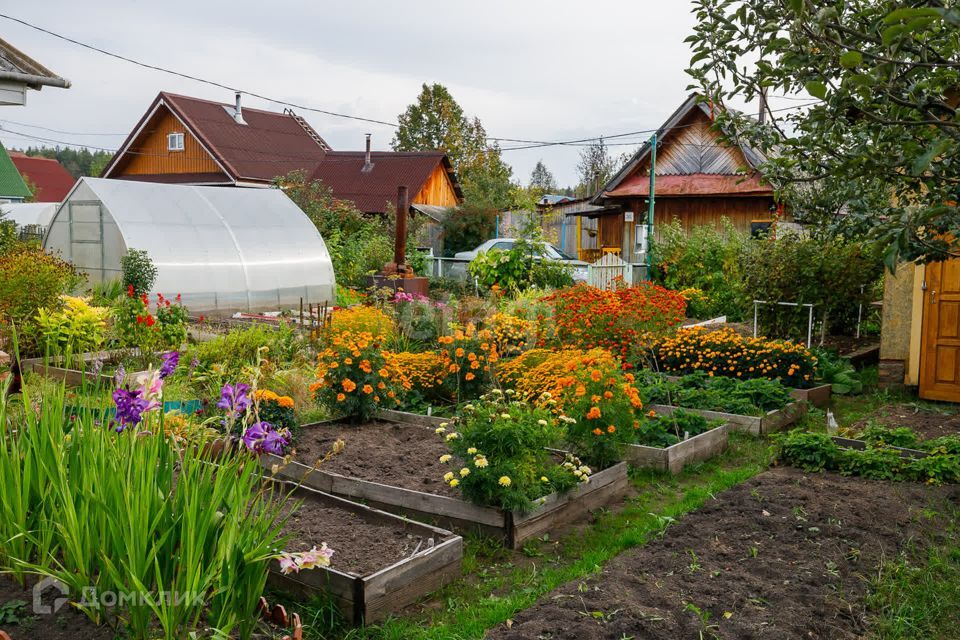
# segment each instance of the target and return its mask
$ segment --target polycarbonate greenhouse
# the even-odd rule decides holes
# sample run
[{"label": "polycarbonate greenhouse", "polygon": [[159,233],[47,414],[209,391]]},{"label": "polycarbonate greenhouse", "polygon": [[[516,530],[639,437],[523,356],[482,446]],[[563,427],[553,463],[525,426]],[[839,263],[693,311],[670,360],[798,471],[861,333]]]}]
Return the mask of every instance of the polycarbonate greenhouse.
[{"label": "polycarbonate greenhouse", "polygon": [[221,316],[239,311],[251,312],[297,308],[302,297],[304,303],[332,302],[335,298],[335,281],[331,260],[322,237],[307,216],[280,189],[204,187],[92,178],[81,178],[57,210],[42,243],[45,250],[59,254],[89,276],[92,284],[121,277],[120,259],[128,249],[147,250],[159,273],[153,290],[171,298],[180,293],[190,312]]}]

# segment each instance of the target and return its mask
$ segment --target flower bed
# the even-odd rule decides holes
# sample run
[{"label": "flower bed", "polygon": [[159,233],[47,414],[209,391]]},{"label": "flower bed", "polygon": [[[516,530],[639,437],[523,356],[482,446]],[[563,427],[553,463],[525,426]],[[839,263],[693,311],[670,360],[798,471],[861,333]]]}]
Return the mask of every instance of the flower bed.
[{"label": "flower bed", "polygon": [[[477,532],[498,537],[510,548],[518,548],[527,540],[540,536],[563,524],[577,519],[590,510],[603,506],[624,493],[628,484],[626,463],[621,463],[593,474],[589,483],[579,485],[564,494],[550,494],[539,500],[535,508],[527,512],[511,511],[479,506],[462,499],[439,479],[444,474],[431,468],[439,463],[433,445],[445,446],[434,432],[443,419],[391,411],[382,411],[379,418],[403,425],[407,433],[423,435],[407,442],[408,450],[387,452],[394,458],[402,458],[407,468],[418,469],[406,480],[407,487],[382,482],[381,461],[371,459],[366,469],[355,468],[362,476],[343,475],[329,470],[339,463],[336,456],[321,468],[312,469],[312,460],[294,460],[286,464],[282,458],[268,454],[261,457],[261,464],[270,470],[276,465],[278,476],[299,482],[314,489],[357,500],[384,510],[461,531]],[[305,440],[312,430],[337,425],[334,421],[303,426],[302,431]],[[377,428],[377,423],[348,427],[354,429]],[[432,478],[432,484],[424,484],[423,479]],[[351,450],[348,438],[344,451]],[[420,488],[408,488],[419,484]]]},{"label": "flower bed", "polygon": [[624,458],[632,465],[643,468],[651,468],[677,474],[681,472],[686,465],[710,459],[726,450],[731,424],[726,423],[665,448],[634,444],[627,445]]},{"label": "flower bed", "polygon": [[[763,435],[783,430],[799,421],[807,412],[807,404],[800,402],[794,402],[779,410],[772,410],[761,416],[748,416],[698,409],[682,408],[683,411],[700,415],[710,420],[718,420],[730,425],[732,431],[747,433],[754,435]],[[681,408],[668,405],[655,405],[647,405],[647,409],[662,415],[669,415]]]},{"label": "flower bed", "polygon": [[308,597],[324,593],[338,609],[345,620],[356,625],[368,624],[381,620],[460,576],[463,550],[462,538],[442,529],[410,520],[305,487],[298,487],[293,494],[294,500],[302,501],[299,508],[284,525],[284,533],[290,537],[286,547],[291,552],[303,552],[327,542],[333,551],[329,566],[318,566],[312,569],[284,572],[279,562],[272,563],[270,581],[275,586]]}]

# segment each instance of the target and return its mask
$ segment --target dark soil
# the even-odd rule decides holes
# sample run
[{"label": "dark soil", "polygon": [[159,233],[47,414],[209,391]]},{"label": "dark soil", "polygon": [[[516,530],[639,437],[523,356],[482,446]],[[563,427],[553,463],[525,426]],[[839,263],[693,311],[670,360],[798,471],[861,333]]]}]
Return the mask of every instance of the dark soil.
[{"label": "dark soil", "polygon": [[[419,544],[419,551],[426,550],[428,543],[418,532],[410,530],[401,523],[386,523],[376,522],[352,511],[336,505],[334,501],[328,504],[314,499],[307,499],[285,525],[285,533],[291,536],[286,546],[286,551],[305,551],[324,542],[335,552],[331,560],[331,567],[345,573],[363,576],[376,572],[412,555]],[[438,544],[443,540],[433,540]]]},{"label": "dark soil", "polygon": [[921,440],[928,440],[948,435],[960,435],[960,415],[950,410],[939,411],[906,404],[891,404],[879,408],[872,414],[854,424],[851,428],[853,432],[857,433],[867,426],[868,420],[889,428],[907,427],[913,430]]},{"label": "dark soil", "polygon": [[836,350],[840,355],[845,356],[865,348],[879,344],[879,338],[876,336],[863,336],[859,339],[854,336],[826,336],[824,342],[823,346],[828,349]]},{"label": "dark soil", "polygon": [[439,457],[450,452],[443,439],[428,427],[384,421],[377,421],[359,425],[333,424],[304,428],[297,443],[296,460],[310,467],[331,449],[337,439],[345,440],[345,449],[323,464],[321,470],[407,489],[460,498],[459,492],[443,482],[443,476],[452,468],[439,462]]},{"label": "dark soil", "polygon": [[935,536],[939,521],[921,516],[919,511],[932,503],[939,507],[944,499],[960,505],[960,487],[930,487],[909,483],[893,484],[822,474],[807,474],[791,469],[774,469],[730,490],[668,528],[663,538],[618,556],[594,577],[564,585],[512,619],[511,628],[501,624],[486,636],[492,640],[587,640],[632,638],[643,640],[690,638],[758,639],[855,639],[868,632],[868,616],[863,604],[868,584],[882,560],[894,557],[907,540]]},{"label": "dark soil", "polygon": [[[18,600],[26,603],[24,607],[17,609],[18,617],[21,613],[24,617],[16,624],[0,623],[0,630],[4,631],[14,640],[30,640],[40,638],[47,640],[113,640],[117,637],[111,629],[105,626],[97,626],[85,615],[74,608],[66,604],[53,614],[34,614],[32,587],[36,581],[32,578],[27,578],[28,588],[24,589],[17,583],[6,576],[0,576],[0,608],[12,601]],[[51,587],[44,591],[43,605],[52,607],[55,599],[61,597],[59,591]]]}]

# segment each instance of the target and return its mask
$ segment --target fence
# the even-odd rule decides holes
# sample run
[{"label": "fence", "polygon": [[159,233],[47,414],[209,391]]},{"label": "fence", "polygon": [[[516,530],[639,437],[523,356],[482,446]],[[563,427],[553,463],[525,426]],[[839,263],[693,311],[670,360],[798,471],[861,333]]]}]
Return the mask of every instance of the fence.
[{"label": "fence", "polygon": [[629,286],[647,280],[647,265],[627,263],[618,256],[612,253],[607,253],[588,266],[587,282],[592,286],[603,289],[612,289],[619,280]]}]

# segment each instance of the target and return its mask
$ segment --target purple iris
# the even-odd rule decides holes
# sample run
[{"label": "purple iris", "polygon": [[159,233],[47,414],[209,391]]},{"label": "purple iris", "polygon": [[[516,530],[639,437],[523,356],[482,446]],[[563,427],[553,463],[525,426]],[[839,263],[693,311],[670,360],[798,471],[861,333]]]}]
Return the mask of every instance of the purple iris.
[{"label": "purple iris", "polygon": [[171,351],[161,355],[162,363],[159,372],[160,379],[165,379],[173,373],[178,365],[180,357],[180,353],[177,351]]},{"label": "purple iris", "polygon": [[284,450],[289,444],[289,437],[283,433],[277,431],[272,424],[265,422],[258,422],[249,426],[245,431],[242,437],[243,444],[251,451],[258,453],[269,453],[277,455],[283,455]]},{"label": "purple iris", "polygon": [[250,390],[250,386],[243,383],[239,383],[236,385],[226,384],[222,387],[220,399],[216,406],[225,411],[229,418],[234,418],[248,409],[251,403],[249,396],[247,395]]},{"label": "purple iris", "polygon": [[139,389],[131,390],[127,388],[117,388],[112,395],[116,408],[116,416],[117,425],[115,429],[118,433],[123,431],[126,427],[139,424],[142,420],[142,414],[149,408],[150,402],[144,398],[140,397],[142,391]]}]

